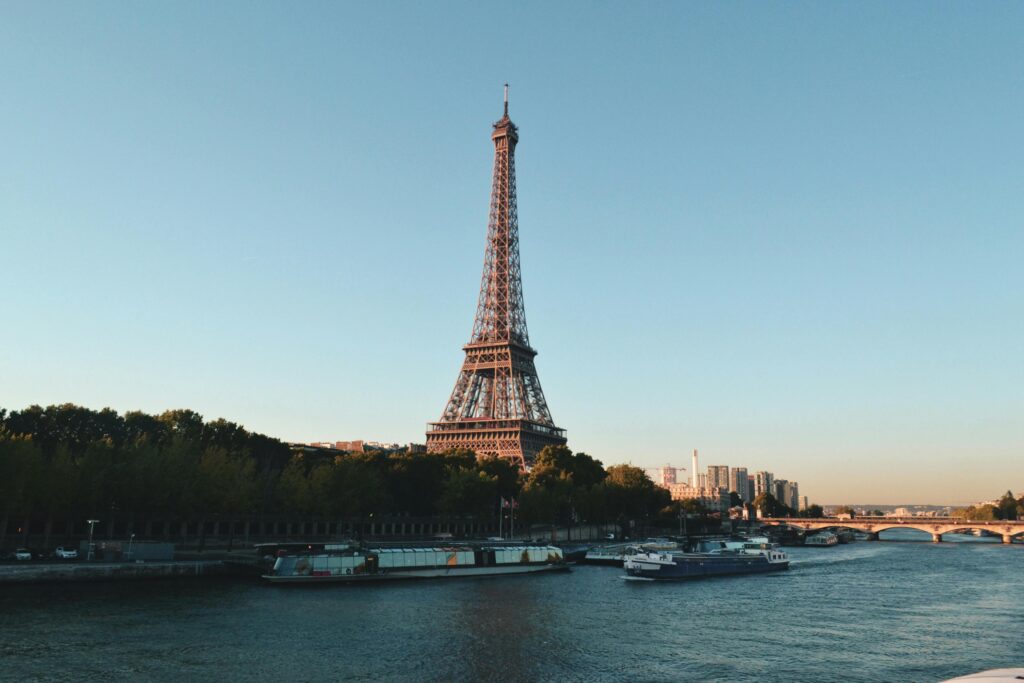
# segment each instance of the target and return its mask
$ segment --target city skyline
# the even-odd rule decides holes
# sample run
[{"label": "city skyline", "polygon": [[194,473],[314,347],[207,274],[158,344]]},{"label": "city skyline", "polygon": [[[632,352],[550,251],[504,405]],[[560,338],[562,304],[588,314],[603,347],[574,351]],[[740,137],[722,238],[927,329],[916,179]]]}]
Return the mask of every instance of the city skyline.
[{"label": "city skyline", "polygon": [[7,49],[0,120],[9,140],[0,172],[0,234],[9,261],[1,271],[6,333],[0,339],[0,409],[64,403],[154,412],[187,407],[289,441],[361,439],[418,443],[447,393],[471,324],[486,230],[492,149],[481,141],[501,112],[503,82],[521,133],[518,196],[525,298],[546,397],[574,448],[609,464],[686,464],[694,447],[704,461],[784,474],[816,503],[968,503],[1024,486],[1024,362],[1017,349],[1024,330],[1021,142],[1020,6],[924,6],[652,5],[640,12],[596,5],[587,12],[528,3],[508,10],[529,37],[492,34],[496,9],[471,5],[366,7],[312,4],[297,12],[241,13],[242,6],[115,8],[64,4],[7,8],[0,35]]}]

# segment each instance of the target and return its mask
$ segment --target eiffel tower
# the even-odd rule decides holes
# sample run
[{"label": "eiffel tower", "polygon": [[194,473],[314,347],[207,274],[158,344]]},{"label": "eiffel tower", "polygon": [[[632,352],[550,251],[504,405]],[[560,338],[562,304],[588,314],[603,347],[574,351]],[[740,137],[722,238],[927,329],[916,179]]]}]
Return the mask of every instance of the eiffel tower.
[{"label": "eiffel tower", "polygon": [[555,426],[541,388],[534,362],[537,353],[529,344],[522,290],[519,252],[514,155],[519,131],[508,115],[508,87],[506,83],[503,117],[493,125],[492,141],[495,147],[495,155],[486,251],[478,304],[471,339],[463,348],[466,355],[451,395],[439,421],[429,424],[426,436],[428,452],[439,452],[454,448],[473,449],[479,456],[493,455],[514,460],[523,468],[529,467],[543,446],[566,444],[565,431]]}]

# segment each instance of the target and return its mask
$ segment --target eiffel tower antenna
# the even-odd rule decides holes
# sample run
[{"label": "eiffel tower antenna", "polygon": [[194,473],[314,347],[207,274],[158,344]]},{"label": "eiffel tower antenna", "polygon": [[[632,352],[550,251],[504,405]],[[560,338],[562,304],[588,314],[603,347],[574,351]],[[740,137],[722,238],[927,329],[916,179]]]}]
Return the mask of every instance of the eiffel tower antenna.
[{"label": "eiffel tower antenna", "polygon": [[565,432],[554,424],[542,391],[534,362],[537,353],[530,345],[525,316],[520,267],[514,154],[519,132],[508,116],[508,88],[505,84],[504,116],[493,125],[492,142],[496,146],[485,258],[476,314],[470,341],[463,348],[466,355],[451,395],[439,421],[429,424],[426,436],[428,452],[440,452],[453,448],[473,449],[479,456],[492,455],[513,459],[523,468],[529,467],[536,455],[544,446],[566,444]]}]

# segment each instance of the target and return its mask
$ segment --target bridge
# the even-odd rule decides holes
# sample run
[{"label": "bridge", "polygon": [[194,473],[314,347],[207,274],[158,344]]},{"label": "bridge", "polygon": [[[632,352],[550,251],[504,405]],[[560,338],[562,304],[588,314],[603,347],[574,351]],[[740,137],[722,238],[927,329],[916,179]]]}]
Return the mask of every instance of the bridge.
[{"label": "bridge", "polygon": [[762,518],[756,521],[765,526],[786,526],[807,531],[814,531],[826,529],[849,529],[868,533],[875,541],[879,532],[894,529],[914,529],[931,534],[933,542],[941,542],[943,534],[968,531],[977,529],[1000,535],[1004,544],[1012,543],[1014,537],[1024,533],[1024,520],[1014,520],[977,521],[950,517],[872,517],[838,518]]}]

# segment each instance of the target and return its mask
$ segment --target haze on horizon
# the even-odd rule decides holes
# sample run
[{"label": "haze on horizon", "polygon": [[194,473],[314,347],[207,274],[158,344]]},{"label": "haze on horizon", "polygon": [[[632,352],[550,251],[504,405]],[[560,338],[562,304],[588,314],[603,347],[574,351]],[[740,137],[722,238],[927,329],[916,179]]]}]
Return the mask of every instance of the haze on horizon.
[{"label": "haze on horizon", "polygon": [[502,83],[511,82],[511,115],[521,133],[517,156],[520,237],[527,318],[545,396],[571,447],[611,463],[688,466],[691,448],[707,463],[771,470],[819,503],[965,503],[1024,488],[1024,268],[1022,4],[649,3],[644,6],[446,3],[438,5],[245,4],[85,5],[67,2],[7,6],[3,11],[0,194],[4,334],[0,336],[0,408],[67,403],[153,412],[182,406],[290,441],[365,439],[421,443],[426,422],[438,418],[458,369],[473,319],[484,247],[491,166],[490,124],[501,114]]}]

